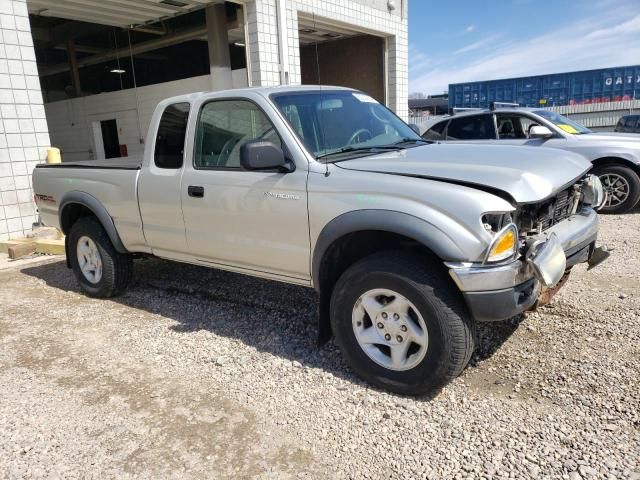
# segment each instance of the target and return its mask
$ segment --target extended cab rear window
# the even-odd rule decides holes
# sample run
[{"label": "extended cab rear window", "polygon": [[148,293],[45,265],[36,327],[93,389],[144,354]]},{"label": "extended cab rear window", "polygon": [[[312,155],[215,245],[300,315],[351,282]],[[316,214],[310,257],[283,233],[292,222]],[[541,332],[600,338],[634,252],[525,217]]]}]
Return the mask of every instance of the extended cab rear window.
[{"label": "extended cab rear window", "polygon": [[178,169],[182,167],[183,161],[186,130],[190,108],[190,104],[186,102],[169,105],[165,108],[160,121],[156,137],[154,153],[154,163],[158,168],[169,169]]}]

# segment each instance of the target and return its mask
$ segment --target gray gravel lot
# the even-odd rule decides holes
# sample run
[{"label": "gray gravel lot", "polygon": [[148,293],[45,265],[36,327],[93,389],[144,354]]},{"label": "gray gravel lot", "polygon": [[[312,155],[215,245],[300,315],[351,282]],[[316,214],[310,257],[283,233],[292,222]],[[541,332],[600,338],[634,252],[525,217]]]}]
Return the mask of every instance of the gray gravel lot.
[{"label": "gray gravel lot", "polygon": [[315,344],[315,298],[314,291],[202,268],[153,260],[137,260],[135,283],[125,295],[110,301],[90,299],[81,294],[64,262],[58,258],[0,268],[0,477],[5,478],[438,478],[599,478],[640,480],[640,213],[602,218],[601,242],[614,249],[611,260],[589,273],[580,265],[552,304],[520,320],[479,327],[479,348],[466,371],[434,399],[401,397],[367,387],[347,369],[333,343],[318,349]]}]

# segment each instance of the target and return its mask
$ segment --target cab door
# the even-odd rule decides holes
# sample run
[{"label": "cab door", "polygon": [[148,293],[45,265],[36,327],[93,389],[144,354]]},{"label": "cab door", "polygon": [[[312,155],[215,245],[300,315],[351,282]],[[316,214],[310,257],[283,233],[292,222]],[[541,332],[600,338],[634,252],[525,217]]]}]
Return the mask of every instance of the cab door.
[{"label": "cab door", "polygon": [[158,125],[153,146],[150,145],[150,158],[146,158],[138,183],[138,198],[145,239],[154,254],[162,257],[178,259],[187,249],[181,202],[181,180],[184,161],[185,142],[190,106],[188,102],[168,104],[157,119],[155,114],[150,125]]},{"label": "cab door", "polygon": [[188,249],[196,261],[216,264],[221,267],[264,276],[282,277],[290,281],[308,282],[310,277],[309,255],[310,251],[306,188],[308,165],[298,164],[293,172],[285,173],[278,171],[246,171],[240,167],[240,149],[247,142],[258,139],[271,142],[287,151],[274,124],[257,102],[246,99],[215,99],[201,105],[196,122],[192,158],[184,169],[181,194]]}]

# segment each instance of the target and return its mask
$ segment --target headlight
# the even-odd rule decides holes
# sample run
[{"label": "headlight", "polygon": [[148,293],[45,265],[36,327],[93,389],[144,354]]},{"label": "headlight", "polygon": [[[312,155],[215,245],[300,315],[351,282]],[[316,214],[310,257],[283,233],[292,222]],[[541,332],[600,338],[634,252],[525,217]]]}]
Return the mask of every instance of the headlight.
[{"label": "headlight", "polygon": [[591,205],[596,210],[600,209],[604,204],[606,200],[606,194],[598,176],[593,174],[589,174],[583,186],[584,203]]},{"label": "headlight", "polygon": [[517,227],[512,223],[511,223],[498,232],[493,239],[489,247],[487,255],[485,259],[485,263],[491,263],[501,261],[516,256],[518,249],[518,234]]}]

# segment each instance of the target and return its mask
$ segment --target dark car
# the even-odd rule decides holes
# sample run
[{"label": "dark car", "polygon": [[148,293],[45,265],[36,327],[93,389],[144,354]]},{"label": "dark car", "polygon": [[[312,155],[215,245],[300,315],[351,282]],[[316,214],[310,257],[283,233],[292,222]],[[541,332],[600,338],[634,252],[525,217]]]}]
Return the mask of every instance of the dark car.
[{"label": "dark car", "polygon": [[635,114],[631,115],[626,115],[621,117],[617,123],[614,131],[622,133],[640,133],[640,114]]}]

